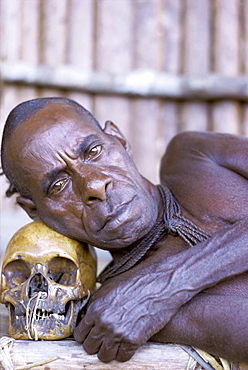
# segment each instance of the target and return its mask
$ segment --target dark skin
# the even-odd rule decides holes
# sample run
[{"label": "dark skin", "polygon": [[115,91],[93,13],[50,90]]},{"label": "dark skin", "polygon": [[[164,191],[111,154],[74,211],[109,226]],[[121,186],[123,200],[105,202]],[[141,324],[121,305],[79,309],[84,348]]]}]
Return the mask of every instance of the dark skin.
[{"label": "dark skin", "polygon": [[[107,362],[112,360],[125,361],[131,358],[137,348],[150,339],[165,343],[174,342],[198,347],[229,360],[248,362],[248,267],[248,139],[239,137],[206,133],[186,133],[178,135],[171,143],[161,163],[161,182],[167,185],[181,206],[183,215],[213,236],[191,248],[178,236],[168,235],[149,251],[140,263],[128,271],[107,281],[92,298],[86,314],[75,331],[76,340],[82,343],[86,351],[91,354],[97,353],[100,360]],[[53,103],[41,110],[33,117],[16,128],[6,149],[10,167],[19,177],[31,194],[33,200],[20,196],[16,200],[33,219],[40,219],[46,224],[63,234],[110,251],[115,260],[128,251],[151,230],[164,211],[158,188],[139,174],[132,160],[129,145],[116,126],[107,121],[103,132],[87,117],[83,122],[76,112],[60,103]]]}]

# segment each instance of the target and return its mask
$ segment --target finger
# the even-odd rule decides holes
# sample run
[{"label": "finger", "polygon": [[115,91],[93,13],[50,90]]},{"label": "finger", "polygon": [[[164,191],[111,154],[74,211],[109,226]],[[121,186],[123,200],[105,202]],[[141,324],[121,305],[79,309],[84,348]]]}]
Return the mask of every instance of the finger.
[{"label": "finger", "polygon": [[98,353],[99,349],[101,348],[103,341],[104,335],[103,333],[99,333],[99,330],[95,327],[93,327],[86,338],[85,339],[83,343],[83,346],[86,352],[91,355]]},{"label": "finger", "polygon": [[89,334],[93,326],[93,323],[87,323],[87,322],[84,317],[80,322],[78,326],[76,327],[75,327],[73,335],[74,335],[75,340],[79,343],[83,343],[85,339]]},{"label": "finger", "polygon": [[138,346],[136,345],[131,344],[126,342],[122,342],[119,347],[118,351],[116,355],[116,360],[120,362],[124,362],[130,360],[133,356],[138,348]]},{"label": "finger", "polygon": [[98,356],[99,360],[105,363],[112,362],[110,361],[115,360],[119,349],[120,343],[112,340],[104,339],[100,348],[98,352]]}]

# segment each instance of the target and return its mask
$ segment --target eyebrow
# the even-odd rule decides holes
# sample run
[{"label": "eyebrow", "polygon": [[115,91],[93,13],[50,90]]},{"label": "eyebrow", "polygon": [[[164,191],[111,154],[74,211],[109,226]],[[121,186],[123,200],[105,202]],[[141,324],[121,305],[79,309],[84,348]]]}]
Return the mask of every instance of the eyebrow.
[{"label": "eyebrow", "polygon": [[43,192],[46,193],[48,192],[48,189],[50,185],[56,178],[61,172],[63,170],[62,167],[58,167],[49,172],[45,175],[41,185],[42,189]]},{"label": "eyebrow", "polygon": [[90,135],[86,137],[85,138],[79,145],[78,150],[78,154],[80,154],[80,155],[84,153],[88,147],[91,142],[95,140],[99,139],[97,135],[93,134]]},{"label": "eyebrow", "polygon": [[[56,178],[64,169],[64,167],[60,166],[56,168],[47,173],[44,177],[41,185],[42,189],[42,190],[46,194],[50,185]],[[81,142],[76,150],[76,152],[80,155],[81,155],[85,152],[89,145],[93,140],[99,139],[97,135],[92,134],[88,136],[84,138],[85,139]]]}]

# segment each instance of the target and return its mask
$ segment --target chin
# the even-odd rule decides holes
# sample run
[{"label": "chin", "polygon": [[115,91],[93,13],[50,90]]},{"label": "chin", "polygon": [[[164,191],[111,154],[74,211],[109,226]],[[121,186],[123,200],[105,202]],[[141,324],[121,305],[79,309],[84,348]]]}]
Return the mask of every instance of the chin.
[{"label": "chin", "polygon": [[126,224],[122,225],[115,229],[109,229],[103,230],[97,234],[94,245],[98,248],[111,251],[111,250],[122,249],[127,247],[136,242],[144,237],[149,233],[153,226],[155,222],[147,222],[148,220],[144,223],[140,218],[138,224],[136,221],[135,225]]}]

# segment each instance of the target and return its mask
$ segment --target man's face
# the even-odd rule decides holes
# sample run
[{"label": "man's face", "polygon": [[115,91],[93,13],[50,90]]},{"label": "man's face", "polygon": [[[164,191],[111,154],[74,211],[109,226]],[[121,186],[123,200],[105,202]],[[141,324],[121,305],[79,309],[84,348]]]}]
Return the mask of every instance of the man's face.
[{"label": "man's face", "polygon": [[158,215],[158,211],[156,203],[149,190],[150,185],[138,172],[131,158],[122,144],[116,137],[101,130],[89,116],[80,117],[76,112],[59,104],[51,104],[15,129],[6,154],[11,157],[11,164],[25,186],[30,192],[37,211],[38,217],[48,226],[69,237],[86,242],[104,249],[112,249],[125,247],[144,236],[153,227]]}]

